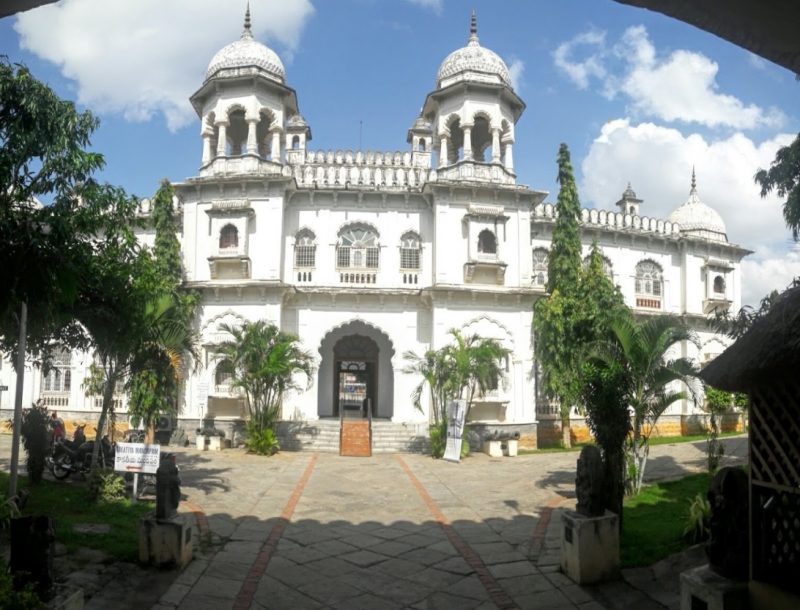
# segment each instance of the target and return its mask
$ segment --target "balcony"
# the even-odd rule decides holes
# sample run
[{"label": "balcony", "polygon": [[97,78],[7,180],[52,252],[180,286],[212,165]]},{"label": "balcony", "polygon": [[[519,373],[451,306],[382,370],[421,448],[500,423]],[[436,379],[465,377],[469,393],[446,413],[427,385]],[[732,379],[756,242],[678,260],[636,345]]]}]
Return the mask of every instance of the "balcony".
[{"label": "balcony", "polygon": [[472,260],[464,264],[464,283],[472,283],[503,285],[507,264],[499,260],[496,255],[484,254],[479,254],[477,259]]},{"label": "balcony", "polygon": [[208,257],[210,273],[211,279],[248,279],[251,275],[251,262],[245,248],[241,246],[230,248],[219,248],[216,253]]},{"label": "balcony", "polygon": [[715,293],[703,301],[703,314],[709,314],[715,311],[725,312],[729,310],[732,304],[731,300],[727,299],[725,294],[719,294]]},{"label": "balcony", "polygon": [[69,407],[69,402],[70,396],[69,392],[42,392],[40,398],[43,405],[51,409],[54,408],[60,408],[65,409]]},{"label": "balcony", "polygon": [[244,398],[244,393],[242,389],[243,388],[235,387],[231,383],[214,384],[210,389],[209,394],[211,396],[219,398]]},{"label": "balcony", "polygon": [[661,300],[659,297],[647,296],[636,296],[635,300],[635,304],[636,308],[647,309],[654,309],[661,310]]}]

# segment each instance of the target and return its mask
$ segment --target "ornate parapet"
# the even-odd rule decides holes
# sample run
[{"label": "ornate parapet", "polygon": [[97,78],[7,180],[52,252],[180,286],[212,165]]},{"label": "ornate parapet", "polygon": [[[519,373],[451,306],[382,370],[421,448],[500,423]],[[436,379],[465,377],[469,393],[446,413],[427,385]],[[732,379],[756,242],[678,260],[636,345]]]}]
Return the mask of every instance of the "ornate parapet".
[{"label": "ornate parapet", "polygon": [[[665,236],[680,236],[680,226],[667,220],[635,215],[625,214],[618,212],[603,210],[584,208],[581,211],[581,224],[588,227],[596,226],[601,227],[607,227],[613,230],[627,230],[635,232],[657,234]],[[551,204],[539,204],[533,208],[533,221],[542,220],[554,222],[556,217],[555,206]]]},{"label": "ornate parapet", "polygon": [[200,169],[200,177],[216,177],[230,175],[246,174],[256,176],[279,176],[283,174],[283,164],[261,158],[257,155],[249,154],[230,157],[216,157],[209,163]]},{"label": "ornate parapet", "polygon": [[443,181],[455,181],[484,182],[498,184],[516,184],[516,176],[501,164],[497,163],[485,163],[469,161],[460,161],[453,165],[439,168],[438,173],[438,180]]}]

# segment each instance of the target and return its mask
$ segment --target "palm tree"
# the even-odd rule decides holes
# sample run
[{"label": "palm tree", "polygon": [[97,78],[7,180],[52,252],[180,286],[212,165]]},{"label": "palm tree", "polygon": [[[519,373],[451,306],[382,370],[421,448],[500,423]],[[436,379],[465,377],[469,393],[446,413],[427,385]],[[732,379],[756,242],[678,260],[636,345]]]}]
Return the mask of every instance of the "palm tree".
[{"label": "palm tree", "polygon": [[480,337],[476,334],[465,336],[458,329],[451,329],[450,334],[455,342],[443,348],[445,360],[449,362],[450,383],[452,387],[452,396],[466,398],[467,405],[465,417],[467,417],[476,397],[483,397],[488,390],[495,388],[504,382],[504,369],[501,364],[510,352],[494,339]]},{"label": "palm tree", "polygon": [[301,388],[296,381],[297,374],[305,375],[308,388],[312,383],[314,367],[312,355],[300,348],[298,337],[281,331],[276,325],[263,320],[245,323],[240,327],[224,325],[222,329],[234,338],[221,344],[218,349],[220,355],[231,363],[234,371],[232,385],[244,391],[252,424],[259,433],[272,428],[279,416],[283,397],[287,391]]},{"label": "palm tree", "polygon": [[426,383],[430,393],[430,410],[433,417],[433,423],[437,427],[446,421],[446,407],[452,392],[450,381],[450,364],[443,350],[427,350],[422,357],[411,351],[404,352],[403,358],[409,363],[401,371],[405,373],[419,375],[422,379],[412,393],[412,400],[415,407],[418,411],[423,412],[422,399]]},{"label": "palm tree", "polygon": [[612,341],[598,344],[591,357],[610,367],[617,365],[623,367],[616,380],[624,387],[622,394],[632,413],[633,423],[630,444],[633,470],[628,489],[634,493],[640,492],[649,452],[649,439],[659,418],[670,405],[687,397],[686,391],[672,391],[675,382],[681,382],[691,389],[690,381],[698,372],[692,361],[685,358],[668,359],[667,354],[671,347],[680,342],[687,341],[697,344],[694,333],[683,325],[679,319],[671,316],[660,316],[640,322],[624,318],[611,323]]}]

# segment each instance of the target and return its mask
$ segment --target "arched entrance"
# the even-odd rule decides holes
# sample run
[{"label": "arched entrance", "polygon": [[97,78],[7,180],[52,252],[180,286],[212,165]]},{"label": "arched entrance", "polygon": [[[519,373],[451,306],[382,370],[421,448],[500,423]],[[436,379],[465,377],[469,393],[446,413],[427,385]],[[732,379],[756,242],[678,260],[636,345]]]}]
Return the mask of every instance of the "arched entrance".
[{"label": "arched entrance", "polygon": [[333,397],[334,415],[366,415],[366,407],[370,406],[373,417],[378,411],[378,392],[377,392],[379,365],[378,359],[379,349],[375,341],[366,336],[354,334],[339,339],[334,346],[334,380]]},{"label": "arched entrance", "polygon": [[317,383],[318,401],[318,416],[323,417],[338,417],[342,407],[355,409],[360,407],[363,400],[367,398],[371,400],[373,417],[386,419],[393,417],[393,401],[394,383],[392,361],[394,349],[391,341],[385,332],[363,321],[352,321],[329,331],[322,340],[319,350],[321,357]]}]

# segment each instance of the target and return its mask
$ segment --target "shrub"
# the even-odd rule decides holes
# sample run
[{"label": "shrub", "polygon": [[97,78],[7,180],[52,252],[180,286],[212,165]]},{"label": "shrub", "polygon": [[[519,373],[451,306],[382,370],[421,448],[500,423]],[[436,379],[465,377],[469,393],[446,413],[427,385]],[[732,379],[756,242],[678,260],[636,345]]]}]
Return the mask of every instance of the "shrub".
[{"label": "shrub", "polygon": [[16,503],[14,500],[7,498],[5,492],[0,491],[0,529],[6,529],[9,525],[11,519],[19,516],[19,510]]},{"label": "shrub", "polygon": [[690,502],[688,510],[686,525],[683,534],[684,538],[693,543],[697,543],[702,542],[708,539],[709,535],[710,504],[705,495],[701,493],[697,493],[694,499]]},{"label": "shrub", "polygon": [[245,442],[248,451],[261,455],[272,455],[280,449],[280,445],[274,430],[270,428],[260,429],[256,423],[249,421],[247,423],[247,438]]},{"label": "shrub", "polygon": [[446,445],[447,429],[447,425],[444,421],[429,427],[429,434],[431,450],[431,456],[434,458],[442,458],[444,454]]},{"label": "shrub", "polygon": [[45,461],[50,451],[50,442],[49,419],[47,408],[42,405],[35,404],[29,409],[22,412],[21,432],[22,438],[27,457],[26,464],[29,480],[33,484],[40,483],[45,466]]},{"label": "shrub", "polygon": [[23,589],[18,591],[14,588],[12,578],[4,561],[0,560],[0,609],[27,610],[37,610],[46,608],[46,605],[42,602],[33,589],[31,584],[26,585]]},{"label": "shrub", "polygon": [[126,493],[125,482],[122,476],[109,469],[96,469],[91,475],[88,482],[87,490],[90,501],[102,503],[112,503],[126,498]]}]

